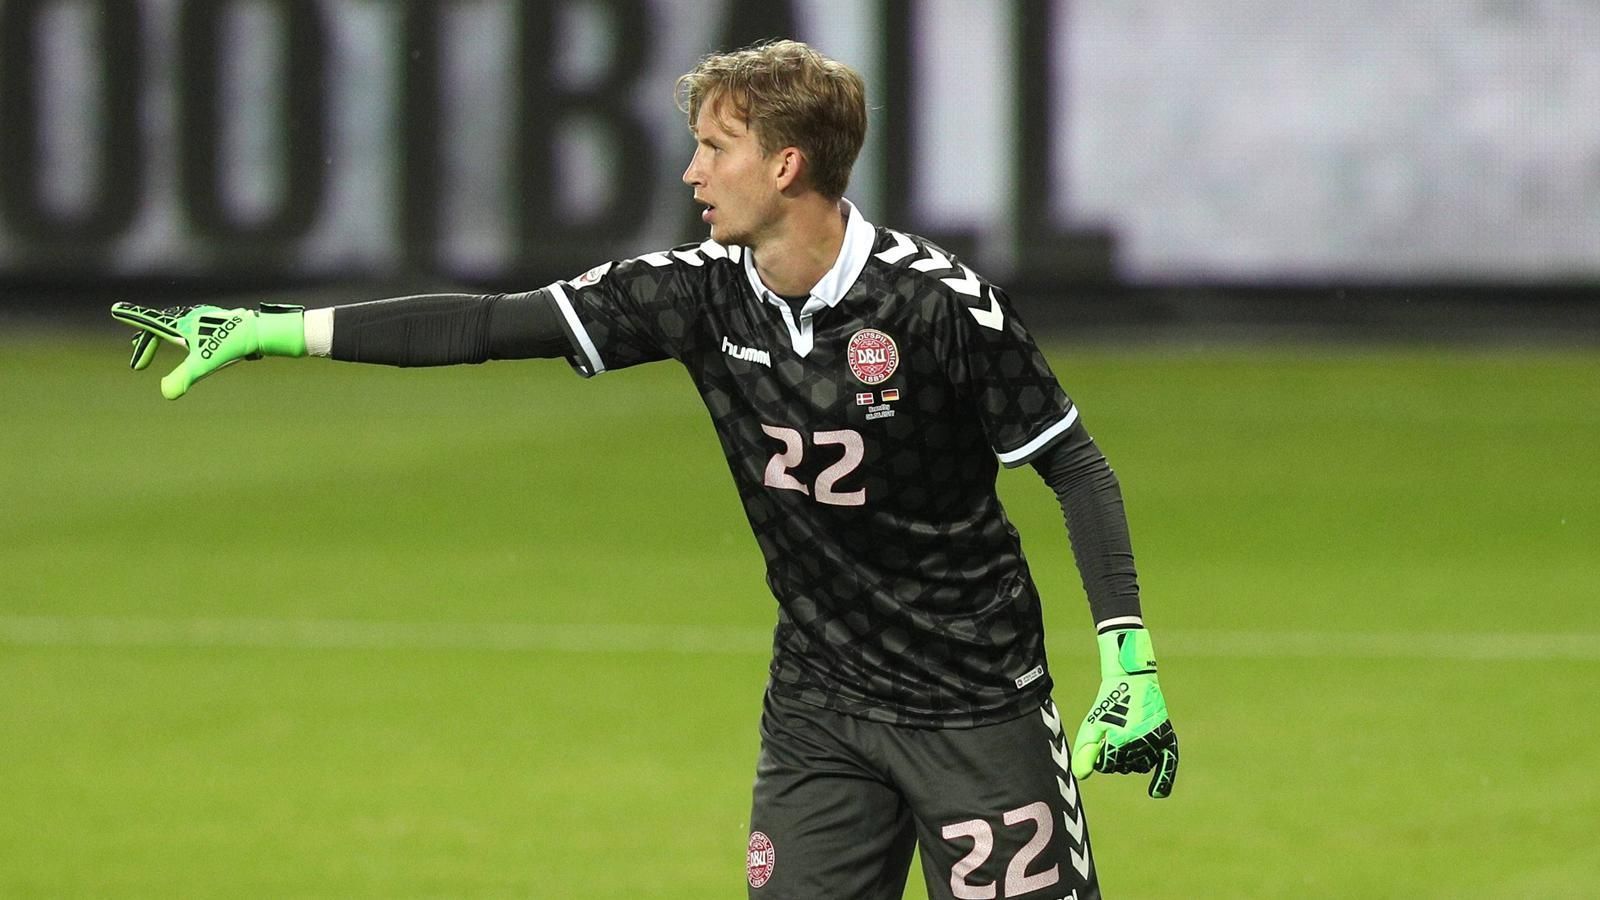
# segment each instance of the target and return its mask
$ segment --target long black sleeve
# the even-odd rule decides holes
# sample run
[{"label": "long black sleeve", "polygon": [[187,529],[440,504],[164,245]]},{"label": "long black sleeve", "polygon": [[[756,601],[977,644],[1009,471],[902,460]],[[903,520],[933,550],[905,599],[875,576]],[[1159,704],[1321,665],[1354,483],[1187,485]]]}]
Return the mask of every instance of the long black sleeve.
[{"label": "long black sleeve", "polygon": [[481,362],[494,359],[556,358],[571,353],[570,342],[560,320],[560,314],[546,291],[511,294],[436,294],[405,297],[334,307],[331,358],[347,361],[404,366],[431,366]]},{"label": "long black sleeve", "polygon": [[1065,435],[1031,463],[1055,493],[1060,504],[1094,621],[1141,615],[1139,589],[1128,527],[1119,480],[1079,419]]}]

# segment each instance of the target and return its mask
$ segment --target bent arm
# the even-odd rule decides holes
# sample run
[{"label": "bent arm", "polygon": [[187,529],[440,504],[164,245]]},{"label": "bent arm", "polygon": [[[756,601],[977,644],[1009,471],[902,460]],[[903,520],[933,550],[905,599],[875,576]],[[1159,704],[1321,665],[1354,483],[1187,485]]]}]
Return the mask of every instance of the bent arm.
[{"label": "bent arm", "polygon": [[403,297],[306,311],[305,316],[306,347],[309,355],[326,356],[337,360],[407,367],[481,363],[493,359],[559,358],[571,353],[571,344],[561,324],[560,313],[546,290],[519,293],[476,295],[447,293]]},{"label": "bent arm", "polygon": [[1142,617],[1137,576],[1119,480],[1079,419],[1064,436],[1031,463],[1055,493],[1062,508],[1074,554],[1097,630],[1142,625]]}]

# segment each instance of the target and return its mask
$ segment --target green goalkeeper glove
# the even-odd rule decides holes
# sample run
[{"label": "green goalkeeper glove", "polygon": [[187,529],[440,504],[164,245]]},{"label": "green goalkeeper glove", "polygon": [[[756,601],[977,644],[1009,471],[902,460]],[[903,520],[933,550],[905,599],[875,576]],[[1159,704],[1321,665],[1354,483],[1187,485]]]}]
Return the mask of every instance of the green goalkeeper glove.
[{"label": "green goalkeeper glove", "polygon": [[1072,767],[1074,776],[1083,780],[1093,772],[1112,773],[1154,772],[1148,791],[1151,797],[1164,798],[1171,793],[1179,761],[1178,744],[1156,674],[1156,664],[1148,632],[1144,628],[1113,630],[1098,636],[1102,679],[1095,702],[1079,728],[1073,742]]},{"label": "green goalkeeper glove", "polygon": [[187,349],[187,357],[161,380],[161,392],[168,400],[180,398],[195,383],[226,366],[242,360],[273,356],[306,356],[303,307],[262,303],[259,311],[239,308],[227,309],[206,305],[157,310],[126,303],[116,303],[111,306],[111,316],[138,329],[133,341],[132,369],[142,370],[150,365],[162,339]]}]

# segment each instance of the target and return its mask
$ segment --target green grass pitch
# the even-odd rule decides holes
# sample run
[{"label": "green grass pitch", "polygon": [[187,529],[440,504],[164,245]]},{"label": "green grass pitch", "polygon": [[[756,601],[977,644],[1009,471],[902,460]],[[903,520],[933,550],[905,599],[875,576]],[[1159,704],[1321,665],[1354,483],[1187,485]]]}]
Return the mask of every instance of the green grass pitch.
[{"label": "green grass pitch", "polygon": [[[582,382],[553,361],[411,371],[276,359],[224,372],[174,404],[159,399],[156,372],[128,373],[124,340],[111,332],[11,337],[0,374],[0,897],[743,897],[743,853],[772,602],[713,433],[682,371],[667,363]],[[1124,350],[1056,345],[1049,356],[1123,480],[1152,630],[1184,755],[1174,798],[1148,801],[1141,778],[1095,777],[1084,785],[1103,885],[1111,898],[1593,896],[1600,871],[1600,714],[1600,355],[1588,352],[1288,347]],[[1031,469],[1003,473],[1002,490],[1045,594],[1057,703],[1076,716],[1094,688],[1093,638],[1058,509]]]}]

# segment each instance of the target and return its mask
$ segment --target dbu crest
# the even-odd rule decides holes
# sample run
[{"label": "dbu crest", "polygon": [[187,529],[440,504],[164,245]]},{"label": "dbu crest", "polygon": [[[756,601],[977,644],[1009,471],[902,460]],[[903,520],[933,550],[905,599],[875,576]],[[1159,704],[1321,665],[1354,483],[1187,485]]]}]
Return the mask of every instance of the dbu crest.
[{"label": "dbu crest", "polygon": [[867,328],[856,332],[849,340],[846,351],[847,363],[853,375],[865,385],[876,385],[882,383],[892,376],[899,363],[898,350],[894,341],[885,333],[875,329]]}]

